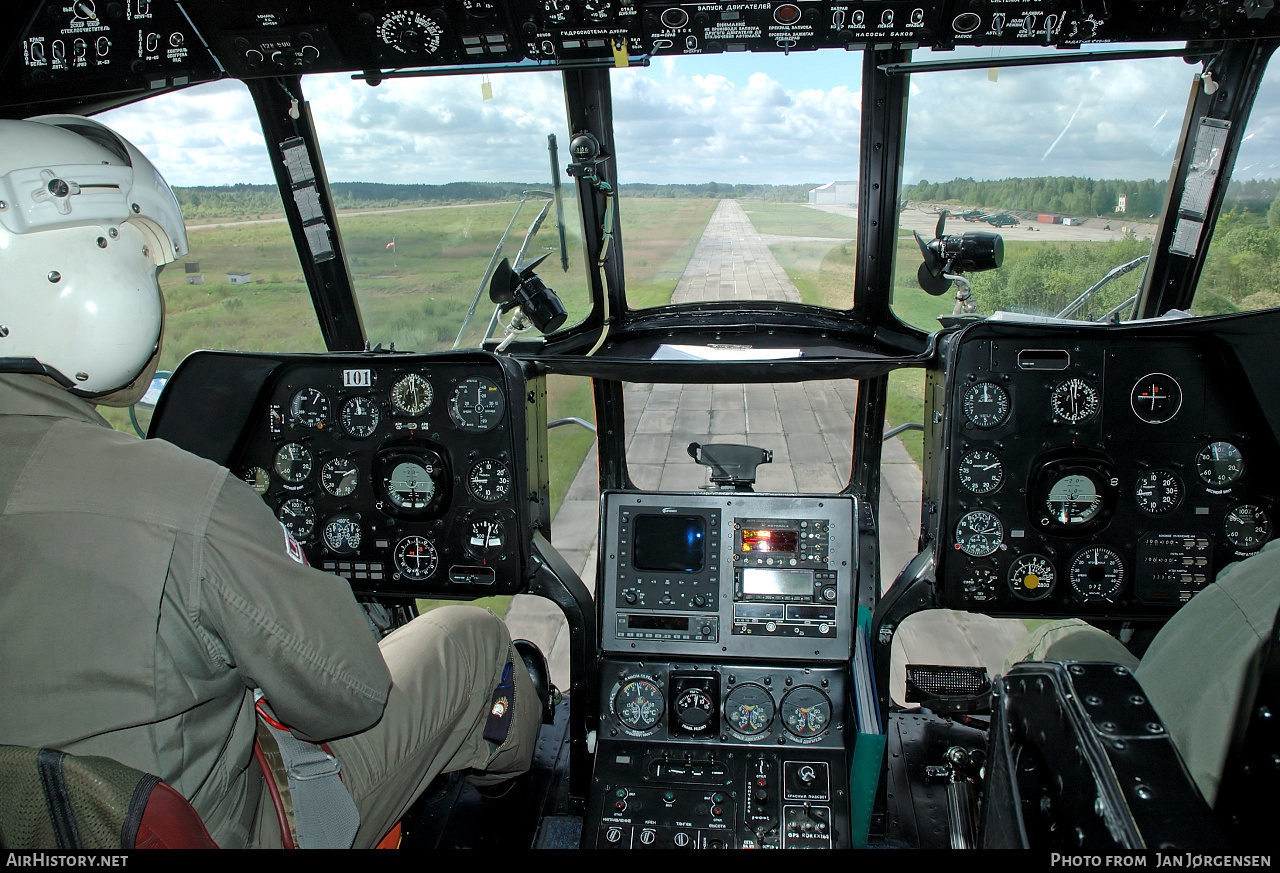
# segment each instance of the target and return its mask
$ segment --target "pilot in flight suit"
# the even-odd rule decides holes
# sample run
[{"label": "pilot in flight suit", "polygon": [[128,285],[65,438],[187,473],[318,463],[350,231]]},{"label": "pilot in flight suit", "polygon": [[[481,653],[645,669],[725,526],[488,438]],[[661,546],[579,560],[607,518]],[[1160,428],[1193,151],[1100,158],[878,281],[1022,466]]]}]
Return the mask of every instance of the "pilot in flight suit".
[{"label": "pilot in flight suit", "polygon": [[148,386],[158,358],[163,312],[156,269],[186,252],[185,232],[173,193],[143,155],[109,130],[85,118],[47,117],[38,121],[0,121],[0,197],[11,204],[0,216],[0,358],[9,374],[0,379],[0,742],[110,757],[159,777],[189,798],[216,842],[223,847],[281,845],[281,834],[254,755],[254,688],[261,688],[276,716],[301,738],[328,744],[361,817],[354,846],[374,846],[437,774],[471,767],[476,783],[499,781],[529,768],[542,710],[527,670],[514,669],[513,711],[502,742],[483,738],[495,691],[511,661],[521,668],[505,625],[489,611],[453,606],[424,615],[377,642],[346,581],[306,566],[301,552],[256,492],[225,469],[160,441],[145,441],[114,431],[86,401],[127,406]]}]

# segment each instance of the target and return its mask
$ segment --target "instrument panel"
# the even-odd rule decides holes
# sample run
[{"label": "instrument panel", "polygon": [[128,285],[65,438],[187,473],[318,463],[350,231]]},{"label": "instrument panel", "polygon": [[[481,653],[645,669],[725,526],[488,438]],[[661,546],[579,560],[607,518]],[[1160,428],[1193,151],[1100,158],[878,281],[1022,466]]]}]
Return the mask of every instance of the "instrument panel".
[{"label": "instrument panel", "polygon": [[[469,596],[516,593],[523,587],[533,524],[545,525],[545,455],[537,438],[527,442],[526,419],[545,420],[545,394],[538,380],[526,380],[517,363],[480,352],[427,355],[287,355],[263,374],[256,401],[247,410],[237,445],[224,462],[260,494],[286,529],[301,544],[311,566],[345,577],[357,593],[390,596]],[[180,369],[165,394],[187,384]]]},{"label": "instrument panel", "polygon": [[940,596],[945,605],[993,614],[1166,617],[1212,581],[1224,565],[1256,552],[1275,535],[1277,451],[1274,431],[1250,387],[1267,377],[1258,369],[1262,333],[1220,341],[1203,329],[1181,330],[1156,323],[1134,327],[1061,328],[989,323],[968,328],[943,339],[945,368],[930,373],[925,535],[934,545]]},{"label": "instrument panel", "polygon": [[1035,3],[971,0],[926,3],[921,0],[793,0],[702,2],[635,0],[443,0],[430,4],[377,0],[345,4],[179,3],[168,0],[86,0],[37,4],[16,39],[19,49],[0,72],[0,81],[20,95],[13,102],[33,106],[49,100],[116,90],[145,93],[223,77],[247,78],[316,72],[363,71],[376,83],[379,73],[403,69],[571,65],[588,63],[624,66],[655,56],[838,49],[949,49],[966,44],[1072,48],[1091,43],[1257,38],[1280,35],[1280,15],[1267,3],[1227,5],[1186,0],[1127,5],[1091,0],[1047,0]]}]

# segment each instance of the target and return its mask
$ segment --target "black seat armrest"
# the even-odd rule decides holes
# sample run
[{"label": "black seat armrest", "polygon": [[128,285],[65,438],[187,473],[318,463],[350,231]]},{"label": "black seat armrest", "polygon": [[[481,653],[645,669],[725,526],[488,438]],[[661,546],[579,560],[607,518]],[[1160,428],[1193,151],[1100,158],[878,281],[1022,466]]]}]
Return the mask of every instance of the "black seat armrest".
[{"label": "black seat armrest", "polygon": [[1226,849],[1227,842],[1210,809],[1187,771],[1170,736],[1129,669],[1112,663],[1043,661],[1018,663],[995,683],[990,744],[980,827],[980,844],[985,848],[1025,848],[1080,852],[1112,849],[1177,851]]}]

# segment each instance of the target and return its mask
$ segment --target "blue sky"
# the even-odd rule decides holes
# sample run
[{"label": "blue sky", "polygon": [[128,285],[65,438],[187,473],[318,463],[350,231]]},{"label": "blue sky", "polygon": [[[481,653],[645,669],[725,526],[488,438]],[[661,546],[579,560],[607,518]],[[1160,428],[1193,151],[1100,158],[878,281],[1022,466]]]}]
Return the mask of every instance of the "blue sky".
[{"label": "blue sky", "polygon": [[[613,71],[612,84],[620,180],[652,182],[818,183],[856,177],[862,55],[850,51],[657,58],[649,68]],[[1194,68],[1176,59],[1001,69],[993,79],[986,70],[913,75],[904,180],[1055,175],[1166,179]],[[316,118],[331,181],[441,182],[462,180],[542,182],[549,176],[546,135],[555,132],[566,164],[568,139],[559,74],[539,72],[490,77],[494,98],[482,100],[482,80],[478,76],[389,80],[374,89],[345,75],[309,76],[302,82]],[[150,156],[172,184],[188,186],[272,180],[255,113],[241,84],[224,81],[127,107],[102,116]],[[1268,77],[1236,176],[1280,176],[1280,78]]]}]

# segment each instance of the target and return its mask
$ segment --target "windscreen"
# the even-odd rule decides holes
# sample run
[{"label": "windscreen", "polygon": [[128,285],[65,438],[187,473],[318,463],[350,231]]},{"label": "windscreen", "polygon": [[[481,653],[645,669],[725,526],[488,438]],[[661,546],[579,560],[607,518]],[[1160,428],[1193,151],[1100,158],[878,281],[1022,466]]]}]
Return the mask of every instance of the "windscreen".
[{"label": "windscreen", "polygon": [[844,309],[851,308],[858,191],[857,173],[861,104],[861,57],[860,53],[728,54],[663,56],[648,66],[612,71],[611,79],[628,306],[635,308],[720,301],[793,301]]}]

